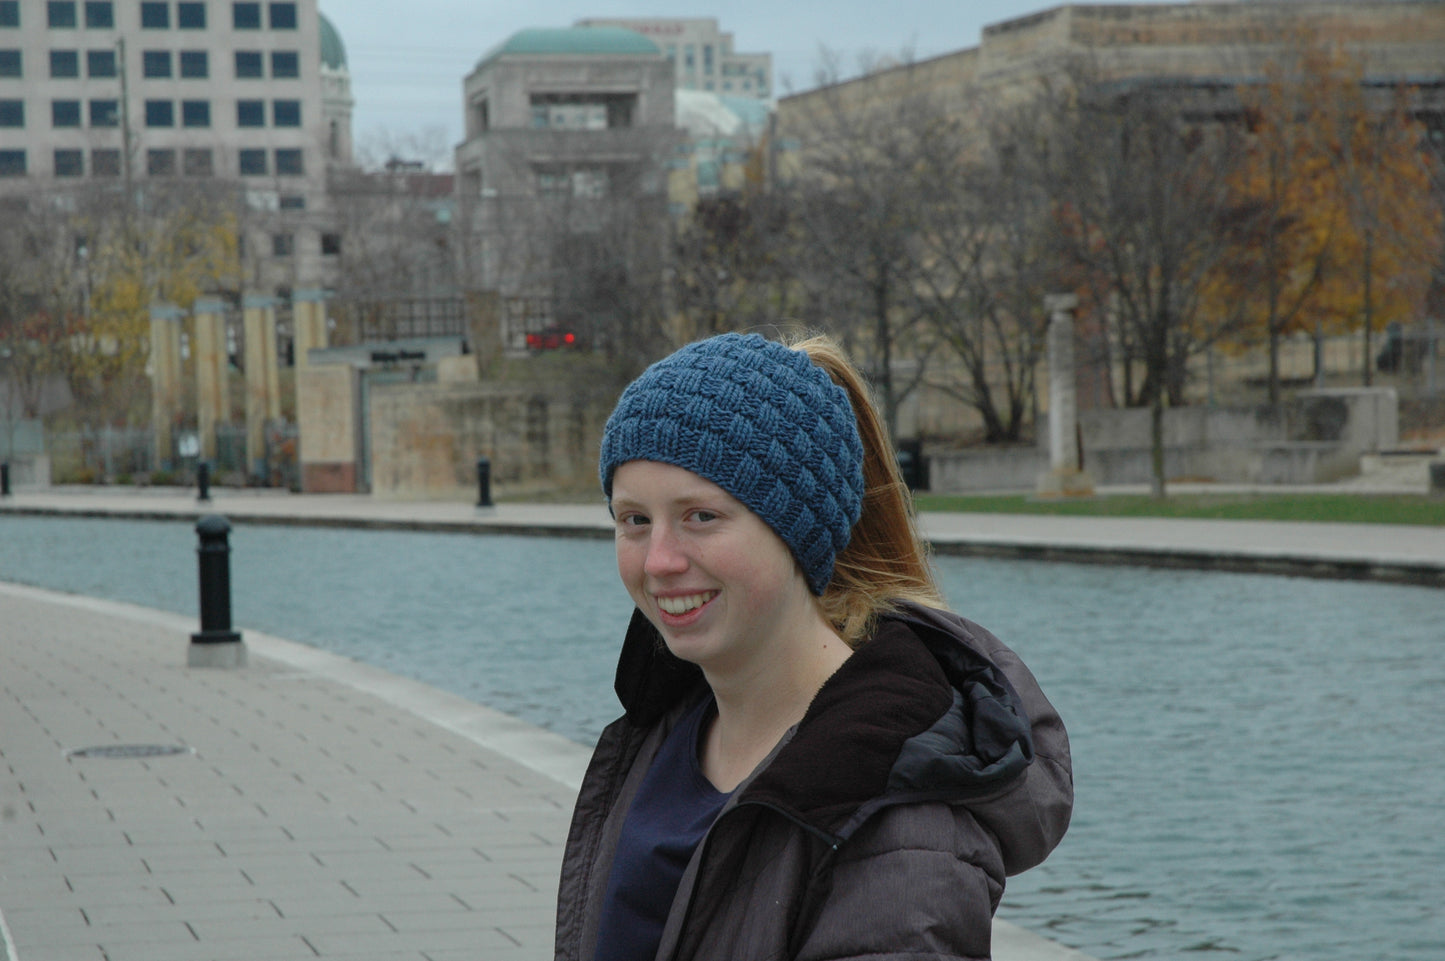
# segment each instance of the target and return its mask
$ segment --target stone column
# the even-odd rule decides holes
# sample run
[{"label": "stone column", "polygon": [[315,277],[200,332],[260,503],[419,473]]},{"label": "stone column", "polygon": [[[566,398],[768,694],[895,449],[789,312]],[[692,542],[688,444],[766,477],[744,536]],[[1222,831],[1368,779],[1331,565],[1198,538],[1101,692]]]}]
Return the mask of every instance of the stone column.
[{"label": "stone column", "polygon": [[217,456],[217,426],[230,422],[230,401],[228,387],[228,362],[223,300],[206,298],[197,300],[193,308],[195,334],[192,345],[195,368],[197,399],[197,420],[201,460],[214,463]]},{"label": "stone column", "polygon": [[328,347],[325,303],[327,292],[317,289],[296,290],[293,294],[293,313],[295,368],[298,372],[309,366],[308,353],[310,349]]},{"label": "stone column", "polygon": [[184,312],[171,304],[157,303],[150,306],[150,370],[152,385],[152,422],[155,465],[157,469],[168,469],[173,466],[174,450],[173,424],[180,411],[181,387],[180,334]]},{"label": "stone column", "polygon": [[1049,404],[1048,419],[1049,431],[1050,469],[1039,478],[1037,492],[1041,497],[1088,496],[1094,493],[1093,482],[1087,473],[1081,469],[1077,427],[1077,396],[1074,348],[1073,312],[1077,305],[1077,297],[1071,294],[1046,295],[1044,307],[1050,317],[1048,330]]},{"label": "stone column", "polygon": [[264,431],[267,420],[280,419],[279,376],[276,343],[275,301],[269,297],[246,297],[244,303],[244,368],[246,387],[246,447],[247,469],[252,476],[264,475],[265,449]]}]

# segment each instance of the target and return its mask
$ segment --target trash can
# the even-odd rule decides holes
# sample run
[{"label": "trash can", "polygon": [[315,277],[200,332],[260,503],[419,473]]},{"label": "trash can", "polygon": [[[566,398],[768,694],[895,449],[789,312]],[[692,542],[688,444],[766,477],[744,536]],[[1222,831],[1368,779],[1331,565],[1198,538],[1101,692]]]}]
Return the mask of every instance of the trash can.
[{"label": "trash can", "polygon": [[895,454],[903,481],[911,491],[928,490],[927,464],[922,454],[922,441],[917,439],[898,441]]}]

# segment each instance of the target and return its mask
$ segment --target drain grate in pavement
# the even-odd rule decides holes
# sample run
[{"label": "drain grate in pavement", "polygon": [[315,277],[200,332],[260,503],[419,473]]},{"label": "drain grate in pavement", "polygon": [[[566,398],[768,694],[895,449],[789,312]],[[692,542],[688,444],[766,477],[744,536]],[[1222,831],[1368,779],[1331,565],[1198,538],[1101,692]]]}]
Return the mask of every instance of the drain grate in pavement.
[{"label": "drain grate in pavement", "polygon": [[66,752],[68,757],[120,759],[131,758],[150,758],[192,753],[192,748],[178,745],[119,744],[71,749]]}]

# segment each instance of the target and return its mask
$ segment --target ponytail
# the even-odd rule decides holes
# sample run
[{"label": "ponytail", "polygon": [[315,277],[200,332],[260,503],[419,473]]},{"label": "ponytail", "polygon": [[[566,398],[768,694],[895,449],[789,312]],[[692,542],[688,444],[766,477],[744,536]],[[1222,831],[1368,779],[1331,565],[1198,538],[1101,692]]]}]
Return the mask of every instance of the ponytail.
[{"label": "ponytail", "polygon": [[837,555],[832,578],[820,600],[824,613],[850,646],[856,646],[872,635],[879,617],[895,609],[897,602],[906,600],[932,607],[944,606],[928,563],[927,548],[918,533],[910,495],[899,470],[890,439],[859,371],[831,338],[817,336],[789,345],[803,352],[849,394],[863,448],[864,493],[861,517],[853,528],[848,545]]}]

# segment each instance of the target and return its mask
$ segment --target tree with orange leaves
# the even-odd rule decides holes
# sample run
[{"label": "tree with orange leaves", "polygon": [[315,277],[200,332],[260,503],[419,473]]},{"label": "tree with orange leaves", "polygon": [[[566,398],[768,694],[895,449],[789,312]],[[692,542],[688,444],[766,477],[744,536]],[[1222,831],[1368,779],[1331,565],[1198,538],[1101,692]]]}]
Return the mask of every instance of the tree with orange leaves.
[{"label": "tree with orange leaves", "polygon": [[1282,338],[1300,332],[1324,333],[1363,329],[1365,340],[1365,384],[1370,382],[1371,334],[1381,321],[1408,319],[1419,309],[1439,253],[1440,211],[1430,189],[1430,158],[1420,150],[1420,126],[1408,116],[1405,90],[1388,91],[1389,103],[1370,102],[1360,63],[1337,48],[1321,46],[1305,36],[1290,56],[1267,66],[1263,83],[1240,91],[1249,153],[1231,180],[1235,208],[1249,217],[1242,243],[1236,245],[1212,279],[1209,296],[1219,310],[1240,313],[1242,341],[1263,337],[1269,346],[1269,401],[1280,400],[1279,352]]}]

